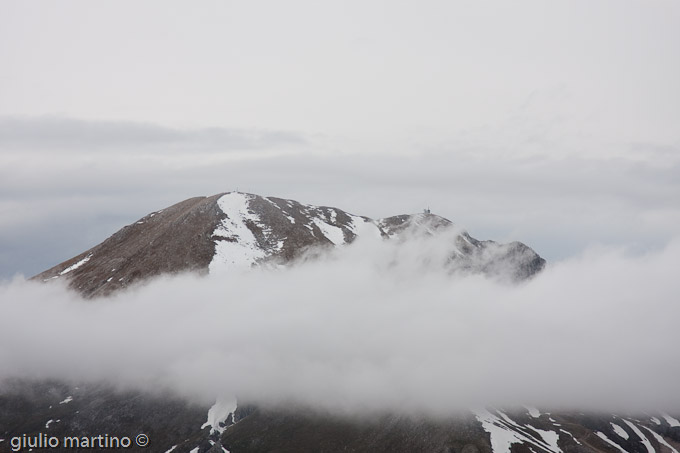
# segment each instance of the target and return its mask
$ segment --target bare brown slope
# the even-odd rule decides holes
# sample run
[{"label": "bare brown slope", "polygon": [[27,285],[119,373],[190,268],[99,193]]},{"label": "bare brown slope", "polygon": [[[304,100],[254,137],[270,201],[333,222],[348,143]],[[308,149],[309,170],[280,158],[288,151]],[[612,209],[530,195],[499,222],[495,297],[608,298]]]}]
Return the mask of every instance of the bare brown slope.
[{"label": "bare brown slope", "polygon": [[[212,238],[212,233],[224,215],[215,202],[222,194],[209,197],[197,197],[188,199],[160,211],[149,214],[138,221],[121,229],[105,241],[73,258],[33,277],[37,280],[47,280],[55,278],[68,278],[70,287],[78,291],[85,297],[101,296],[126,287],[144,278],[183,271],[207,272],[208,266],[214,254],[215,244]],[[64,270],[89,256],[89,260],[76,269],[60,275]]]},{"label": "bare brown slope", "polygon": [[[411,236],[434,235],[454,228],[452,221],[430,213],[397,216],[375,221],[366,217],[353,215],[336,208],[305,205],[295,201],[236,192],[229,195],[245,198],[248,214],[232,212],[228,216],[237,216],[223,224],[227,218],[218,201],[224,194],[192,198],[146,216],[134,223],[125,227],[100,244],[34,277],[41,281],[65,279],[71,288],[88,298],[105,296],[141,280],[164,274],[192,271],[207,272],[216,253],[216,242],[225,241],[240,244],[242,239],[239,232],[233,229],[233,221],[245,225],[253,235],[256,248],[263,253],[251,265],[267,262],[287,263],[314,248],[332,247],[335,242],[347,244],[354,241],[358,233],[357,225],[367,225],[384,238],[398,241],[403,232],[405,241]],[[453,241],[444,241],[441,247],[447,247],[451,254],[448,265],[451,272],[480,273],[515,281],[527,279],[539,272],[545,264],[544,260],[530,248],[521,243],[499,244],[492,241],[479,241],[461,231]],[[341,236],[327,237],[328,231],[340,232]],[[230,258],[221,256],[222,261]]]}]

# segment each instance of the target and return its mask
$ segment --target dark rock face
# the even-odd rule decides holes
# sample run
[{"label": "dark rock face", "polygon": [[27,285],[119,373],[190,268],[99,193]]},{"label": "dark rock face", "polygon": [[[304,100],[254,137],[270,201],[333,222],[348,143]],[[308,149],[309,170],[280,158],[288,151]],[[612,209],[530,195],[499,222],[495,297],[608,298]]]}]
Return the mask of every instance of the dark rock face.
[{"label": "dark rock face", "polygon": [[[194,439],[194,444],[206,436],[200,427],[206,419],[207,407],[194,405],[170,395],[155,395],[129,391],[119,391],[105,384],[85,384],[77,385],[54,381],[12,381],[3,383],[0,387],[0,440],[0,452],[11,451],[11,438],[25,434],[29,437],[38,435],[55,436],[63,441],[64,436],[95,437],[102,435],[131,438],[133,448],[136,435],[145,434],[151,440],[147,449],[131,448],[132,451],[165,451],[178,443],[178,439]],[[90,448],[72,449],[51,449],[51,451],[90,451]]]},{"label": "dark rock face", "polygon": [[[255,265],[271,262],[286,264],[315,248],[332,247],[350,243],[362,235],[382,237],[386,240],[405,241],[415,237],[434,236],[454,231],[456,227],[451,221],[432,214],[403,215],[377,220],[351,214],[336,208],[305,205],[291,200],[238,193],[229,193],[189,199],[148,215],[125,227],[97,246],[34,277],[39,280],[67,279],[70,287],[88,298],[105,296],[150,277],[188,271],[207,273],[214,267],[221,272],[231,266],[228,255],[235,250],[246,258],[242,265]],[[444,246],[450,248],[450,266],[452,273],[461,271],[499,276],[513,281],[524,280],[534,275],[544,267],[545,261],[523,243],[500,244],[490,241],[478,241],[462,230]]]},{"label": "dark rock face", "polygon": [[[180,271],[192,271],[205,272],[214,254],[215,244],[211,235],[224,214],[216,206],[219,195],[207,198],[201,197],[189,199],[162,210],[149,214],[138,221],[121,229],[99,245],[32,278],[46,280],[57,278],[68,278],[70,287],[87,297],[103,296],[131,285],[143,279],[167,273],[174,273]],[[73,270],[68,269],[76,264]]]},{"label": "dark rock face", "polygon": [[453,452],[490,453],[491,449],[483,430],[472,415],[443,419],[412,418],[402,415],[386,414],[364,419],[351,419],[301,411],[261,410],[257,409],[225,431],[220,440],[229,451],[266,452],[276,451],[283,452],[309,451],[330,452],[346,451],[359,452]]},{"label": "dark rock face", "polygon": [[[12,437],[71,436],[93,438],[104,434],[133,440],[131,451],[168,452],[249,452],[388,452],[523,453],[647,452],[671,453],[680,447],[680,426],[663,414],[638,416],[618,414],[540,413],[536,410],[504,410],[490,409],[444,417],[425,417],[414,414],[390,413],[359,416],[338,416],[303,408],[263,408],[242,404],[220,424],[222,432],[204,426],[209,407],[189,404],[171,395],[150,395],[139,392],[119,391],[102,384],[76,385],[49,381],[35,382],[5,382],[0,393],[0,444],[0,452],[12,452]],[[149,443],[144,449],[134,446],[134,438],[141,433],[148,435]],[[81,448],[74,451],[90,451],[94,448]],[[73,449],[57,449],[51,451],[69,451]]]}]

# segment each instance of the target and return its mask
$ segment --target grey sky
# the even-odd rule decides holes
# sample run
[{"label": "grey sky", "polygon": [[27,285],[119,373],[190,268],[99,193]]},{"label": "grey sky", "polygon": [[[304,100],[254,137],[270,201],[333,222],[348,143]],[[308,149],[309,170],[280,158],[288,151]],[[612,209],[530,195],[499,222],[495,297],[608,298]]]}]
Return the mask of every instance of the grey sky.
[{"label": "grey sky", "polygon": [[0,275],[33,274],[77,254],[145,214],[191,196],[206,195],[237,189],[339,207],[354,213],[375,217],[418,211],[426,207],[464,226],[479,239],[522,240],[552,261],[579,254],[593,244],[620,245],[638,251],[661,247],[679,234],[680,207],[680,3],[673,1],[521,1],[515,2],[258,2],[204,2],[199,5],[173,1],[130,2],[126,1],[0,2],[0,219]]}]

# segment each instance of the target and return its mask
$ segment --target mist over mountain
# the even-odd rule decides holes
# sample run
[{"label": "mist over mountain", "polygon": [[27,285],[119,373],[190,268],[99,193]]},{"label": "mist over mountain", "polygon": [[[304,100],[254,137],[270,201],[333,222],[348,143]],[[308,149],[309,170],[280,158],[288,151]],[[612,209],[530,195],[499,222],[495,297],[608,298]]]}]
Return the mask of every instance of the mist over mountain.
[{"label": "mist over mountain", "polygon": [[680,338],[676,324],[678,284],[673,273],[680,265],[680,244],[674,242],[661,252],[635,257],[618,250],[602,250],[550,266],[526,244],[479,241],[448,220],[428,212],[377,219],[354,215],[337,208],[306,205],[290,200],[234,192],[186,200],[143,217],[96,246],[28,280],[18,279],[0,288],[0,310],[13,315],[2,320],[0,332],[0,450],[7,451],[16,435],[94,436],[104,432],[133,437],[140,431],[151,437],[150,451],[414,451],[495,452],[678,451],[680,444],[679,397],[676,390],[680,372],[675,350]]},{"label": "mist over mountain", "polygon": [[675,0],[457,1],[230,2],[83,0],[0,0],[0,188],[0,452],[137,451],[168,453],[326,452],[545,453],[680,453],[680,277],[680,2]]}]

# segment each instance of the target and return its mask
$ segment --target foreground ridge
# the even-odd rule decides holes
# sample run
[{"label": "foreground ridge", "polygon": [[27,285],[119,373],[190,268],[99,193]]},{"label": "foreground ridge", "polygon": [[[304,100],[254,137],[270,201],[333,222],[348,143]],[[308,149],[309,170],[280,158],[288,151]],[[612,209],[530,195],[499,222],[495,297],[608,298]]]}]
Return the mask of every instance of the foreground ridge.
[{"label": "foreground ridge", "polygon": [[70,384],[51,381],[37,382],[6,382],[0,401],[0,451],[12,451],[12,443],[23,436],[29,441],[38,437],[65,437],[90,438],[104,432],[134,438],[142,426],[150,442],[144,451],[185,453],[194,452],[304,452],[325,451],[384,452],[527,453],[583,453],[587,452],[676,453],[680,450],[680,419],[666,413],[642,414],[590,414],[578,412],[547,412],[531,407],[511,409],[482,408],[445,417],[428,417],[415,414],[386,413],[360,417],[341,416],[295,407],[265,408],[218,399],[213,406],[189,404],[173,395],[153,395],[130,391],[120,392],[106,384]]}]

